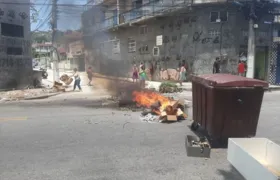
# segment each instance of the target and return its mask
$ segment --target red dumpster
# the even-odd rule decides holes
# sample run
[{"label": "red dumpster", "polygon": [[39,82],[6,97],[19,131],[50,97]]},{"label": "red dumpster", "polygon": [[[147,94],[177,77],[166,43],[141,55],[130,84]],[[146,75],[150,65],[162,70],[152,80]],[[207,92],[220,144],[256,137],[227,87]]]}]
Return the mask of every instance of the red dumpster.
[{"label": "red dumpster", "polygon": [[250,137],[255,136],[262,102],[264,91],[268,86],[267,82],[249,78],[227,74],[212,74],[208,75],[192,76],[192,83],[193,107],[193,117],[194,121],[192,125],[192,129],[195,130],[200,126],[214,139],[221,140],[225,140],[229,137]]}]

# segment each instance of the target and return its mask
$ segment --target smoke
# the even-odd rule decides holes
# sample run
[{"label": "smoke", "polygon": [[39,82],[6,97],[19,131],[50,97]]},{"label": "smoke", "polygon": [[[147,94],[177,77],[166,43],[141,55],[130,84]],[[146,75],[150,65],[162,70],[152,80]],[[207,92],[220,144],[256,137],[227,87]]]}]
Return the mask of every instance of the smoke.
[{"label": "smoke", "polygon": [[[104,11],[104,6],[102,10],[100,6],[97,5],[83,14],[84,34],[88,36],[84,39],[86,41],[85,46],[86,49],[89,53],[89,66],[93,67],[94,71],[104,75],[119,77],[127,77],[129,76],[128,72],[131,67],[131,61],[128,60],[126,53],[121,53],[122,51],[126,51],[128,47],[126,42],[122,39],[118,39],[118,31],[114,31],[113,28],[110,29],[105,27],[112,27],[113,25],[117,20],[112,16],[114,15],[113,10],[106,10],[106,14]],[[91,29],[96,29],[97,33],[96,33]]]}]

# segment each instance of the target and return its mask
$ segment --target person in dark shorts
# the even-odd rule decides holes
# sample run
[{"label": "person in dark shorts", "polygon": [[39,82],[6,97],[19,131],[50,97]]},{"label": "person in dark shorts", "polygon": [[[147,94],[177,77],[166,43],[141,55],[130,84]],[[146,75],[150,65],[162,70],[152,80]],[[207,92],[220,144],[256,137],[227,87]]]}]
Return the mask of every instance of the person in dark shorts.
[{"label": "person in dark shorts", "polygon": [[134,64],[132,72],[132,76],[133,82],[137,82],[139,77],[138,69],[136,65],[137,64]]},{"label": "person in dark shorts", "polygon": [[78,72],[77,68],[74,68],[74,71],[72,77],[74,77],[74,85],[73,90],[74,92],[77,86],[81,92],[82,90],[82,89],[80,85],[81,80],[79,72]]},{"label": "person in dark shorts", "polygon": [[92,67],[89,67],[87,71],[87,74],[89,82],[88,85],[91,86],[92,85],[91,82],[92,84],[93,74]]},{"label": "person in dark shorts", "polygon": [[213,74],[220,73],[220,59],[221,58],[217,57],[213,65]]}]

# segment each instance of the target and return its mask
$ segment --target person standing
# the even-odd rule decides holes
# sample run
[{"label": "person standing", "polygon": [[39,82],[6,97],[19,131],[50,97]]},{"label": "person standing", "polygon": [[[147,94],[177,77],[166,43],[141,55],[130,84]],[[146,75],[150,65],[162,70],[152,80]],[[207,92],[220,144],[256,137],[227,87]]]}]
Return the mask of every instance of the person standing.
[{"label": "person standing", "polygon": [[247,77],[247,70],[248,66],[247,68],[247,62],[246,61],[242,61],[244,62],[244,77]]},{"label": "person standing", "polygon": [[74,92],[77,86],[81,92],[82,90],[82,89],[80,85],[81,80],[79,72],[78,73],[77,68],[74,68],[74,72],[72,76],[73,78],[74,76],[74,85],[73,90]]},{"label": "person standing", "polygon": [[87,72],[88,79],[89,81],[88,86],[91,86],[92,84],[91,85],[93,77],[93,72],[92,67],[88,67]]},{"label": "person standing", "polygon": [[220,73],[220,59],[221,58],[217,57],[213,65],[213,74]]},{"label": "person standing", "polygon": [[140,82],[140,87],[144,89],[145,87],[146,73],[145,65],[141,62],[139,70]]},{"label": "person standing", "polygon": [[180,69],[179,73],[180,71],[179,76],[179,82],[182,87],[182,83],[186,80],[186,71],[185,64],[182,64],[180,68]]},{"label": "person standing", "polygon": [[132,76],[133,82],[137,82],[139,77],[138,76],[138,69],[136,65],[137,64],[134,64],[132,72]]},{"label": "person standing", "polygon": [[238,68],[238,74],[239,76],[243,76],[244,78],[245,74],[245,65],[243,61],[239,61]]},{"label": "person standing", "polygon": [[154,71],[155,73],[154,65],[151,61],[150,63],[149,71],[150,75],[150,80],[153,81],[154,77]]}]

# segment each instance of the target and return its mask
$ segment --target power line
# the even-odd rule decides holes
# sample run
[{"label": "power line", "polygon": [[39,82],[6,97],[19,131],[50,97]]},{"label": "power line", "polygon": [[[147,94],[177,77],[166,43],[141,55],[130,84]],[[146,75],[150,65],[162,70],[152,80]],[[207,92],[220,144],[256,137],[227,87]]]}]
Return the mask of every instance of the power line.
[{"label": "power line", "polygon": [[38,12],[40,12],[46,4],[48,1],[49,0],[45,0],[44,4],[42,6],[39,10]]},{"label": "power line", "polygon": [[[39,22],[37,25],[37,27],[35,29],[37,30],[43,26],[46,22],[47,21],[51,20],[50,19],[51,14],[49,11],[49,13],[44,19],[42,23]],[[50,6],[48,6],[45,10],[43,14],[46,14]],[[49,0],[46,0],[45,3],[48,1]]]},{"label": "power line", "polygon": [[44,25],[45,25],[45,23],[51,19],[51,13],[49,13],[49,15],[44,19],[42,23],[39,23],[35,29],[35,30],[32,31],[37,31],[39,29]]}]

